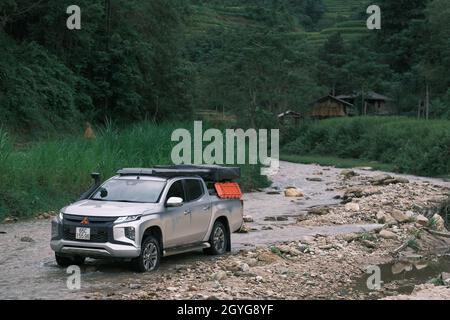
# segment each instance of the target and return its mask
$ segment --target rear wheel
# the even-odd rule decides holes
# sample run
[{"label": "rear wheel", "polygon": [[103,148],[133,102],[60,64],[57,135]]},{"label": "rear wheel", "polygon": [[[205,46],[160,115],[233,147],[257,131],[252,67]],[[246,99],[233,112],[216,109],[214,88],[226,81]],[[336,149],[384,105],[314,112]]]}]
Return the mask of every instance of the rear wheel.
[{"label": "rear wheel", "polygon": [[62,256],[56,253],[55,254],[55,259],[58,265],[62,267],[67,267],[71,265],[83,265],[85,261],[85,257],[77,256]]},{"label": "rear wheel", "polygon": [[132,263],[135,270],[139,272],[144,272],[157,270],[159,266],[161,258],[161,251],[160,247],[159,242],[154,236],[149,236],[145,238],[142,244],[140,256],[132,260]]},{"label": "rear wheel", "polygon": [[210,236],[209,243],[211,247],[205,250],[206,253],[212,255],[221,255],[225,253],[227,249],[228,245],[228,235],[227,230],[225,226],[222,222],[218,221],[216,221],[214,225]]}]

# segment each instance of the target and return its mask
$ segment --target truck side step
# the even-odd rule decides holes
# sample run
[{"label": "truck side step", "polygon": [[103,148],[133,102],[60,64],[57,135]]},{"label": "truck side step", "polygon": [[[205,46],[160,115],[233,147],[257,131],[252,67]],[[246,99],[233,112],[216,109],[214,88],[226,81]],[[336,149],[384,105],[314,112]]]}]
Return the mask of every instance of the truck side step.
[{"label": "truck side step", "polygon": [[192,245],[175,247],[163,251],[163,256],[169,256],[178,254],[188,252],[199,250],[206,249],[211,247],[209,243],[207,242],[203,242],[205,243],[199,243]]}]

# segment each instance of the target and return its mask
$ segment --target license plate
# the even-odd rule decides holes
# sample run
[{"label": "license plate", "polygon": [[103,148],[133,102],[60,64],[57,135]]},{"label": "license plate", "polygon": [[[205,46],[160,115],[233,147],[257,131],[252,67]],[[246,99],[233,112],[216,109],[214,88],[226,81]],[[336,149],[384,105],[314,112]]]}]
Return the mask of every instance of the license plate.
[{"label": "license plate", "polygon": [[77,227],[76,230],[76,239],[79,240],[90,240],[90,228]]}]

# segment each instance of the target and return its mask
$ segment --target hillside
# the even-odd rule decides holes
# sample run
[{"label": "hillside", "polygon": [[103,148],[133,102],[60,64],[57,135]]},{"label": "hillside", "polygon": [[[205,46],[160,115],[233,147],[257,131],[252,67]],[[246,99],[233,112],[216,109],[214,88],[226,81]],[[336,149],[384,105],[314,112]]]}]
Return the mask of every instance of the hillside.
[{"label": "hillside", "polygon": [[[320,19],[314,26],[315,31],[306,31],[302,23],[301,18],[297,19],[298,23],[291,32],[286,32],[286,37],[290,39],[301,38],[306,36],[310,43],[316,45],[322,45],[331,34],[337,32],[341,33],[345,40],[352,40],[362,35],[366,30],[365,21],[362,17],[365,12],[366,4],[367,0],[323,0],[323,3],[325,11]],[[264,6],[255,6],[243,1],[242,5],[238,6],[234,3],[227,6],[226,1],[219,5],[207,2],[201,4],[191,5],[191,10],[192,14],[189,19],[189,35],[195,35],[202,34],[215,27],[221,27],[227,29],[252,26],[256,27],[264,22],[254,14],[262,9]],[[289,12],[292,18],[296,19],[296,12]]]}]

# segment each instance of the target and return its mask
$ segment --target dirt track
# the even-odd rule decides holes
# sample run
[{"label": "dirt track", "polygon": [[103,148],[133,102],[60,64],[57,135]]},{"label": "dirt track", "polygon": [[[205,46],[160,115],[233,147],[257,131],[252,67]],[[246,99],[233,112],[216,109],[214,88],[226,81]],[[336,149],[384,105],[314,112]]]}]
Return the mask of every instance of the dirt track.
[{"label": "dirt track", "polygon": [[[127,263],[119,262],[90,260],[82,270],[82,288],[78,291],[69,291],[66,287],[67,274],[55,264],[52,252],[49,247],[50,224],[47,219],[0,225],[0,240],[0,299],[45,299],[124,298],[176,298],[180,297],[197,298],[205,297],[217,288],[216,280],[204,286],[209,288],[204,295],[200,294],[198,288],[192,288],[193,294],[179,293],[177,287],[170,286],[163,296],[148,296],[141,288],[157,283],[166,287],[171,284],[160,283],[161,278],[182,285],[185,277],[189,277],[186,283],[199,282],[199,288],[207,278],[197,278],[189,273],[200,267],[209,267],[213,274],[218,263],[234,261],[236,257],[244,259],[240,250],[261,250],[269,245],[295,241],[313,236],[338,238],[342,235],[378,229],[382,226],[372,221],[349,219],[341,223],[322,221],[315,219],[301,223],[306,216],[309,208],[317,206],[338,206],[340,200],[334,198],[338,195],[342,196],[344,189],[340,169],[326,168],[313,165],[304,165],[282,162],[280,172],[272,178],[273,186],[265,191],[247,194],[245,198],[245,214],[252,216],[254,222],[247,224],[252,232],[232,235],[232,239],[234,251],[233,255],[223,258],[206,257],[201,253],[192,253],[164,259],[159,272],[148,274],[136,274],[130,271]],[[441,187],[450,187],[450,183],[437,180],[407,176],[408,180],[420,182],[429,181],[436,189],[436,193],[442,193]],[[286,186],[294,186],[306,193],[304,198],[286,198],[282,192]],[[272,297],[303,298],[320,298],[320,294],[297,293],[293,291],[282,295],[275,292]],[[244,289],[243,294],[234,297],[262,298],[265,291],[260,294],[252,292],[246,294]],[[364,170],[354,170],[364,176],[373,176],[380,173]],[[281,265],[291,262],[281,261]],[[136,296],[137,291],[141,296]],[[208,279],[214,275],[210,274]]]}]

